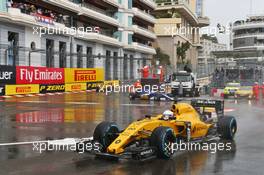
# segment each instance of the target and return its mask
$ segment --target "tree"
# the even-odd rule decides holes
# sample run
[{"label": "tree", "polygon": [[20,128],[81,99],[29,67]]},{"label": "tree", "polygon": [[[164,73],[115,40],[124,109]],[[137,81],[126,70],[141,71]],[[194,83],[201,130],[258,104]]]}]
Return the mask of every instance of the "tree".
[{"label": "tree", "polygon": [[159,48],[157,48],[156,51],[156,55],[154,55],[154,60],[152,61],[156,61],[154,62],[159,61],[160,63],[160,65],[168,65],[172,64],[170,62],[170,56],[166,54]]},{"label": "tree", "polygon": [[177,55],[181,60],[183,64],[184,62],[184,61],[186,58],[186,51],[189,50],[190,46],[190,44],[188,41],[184,43],[182,43],[182,45],[177,47]]}]

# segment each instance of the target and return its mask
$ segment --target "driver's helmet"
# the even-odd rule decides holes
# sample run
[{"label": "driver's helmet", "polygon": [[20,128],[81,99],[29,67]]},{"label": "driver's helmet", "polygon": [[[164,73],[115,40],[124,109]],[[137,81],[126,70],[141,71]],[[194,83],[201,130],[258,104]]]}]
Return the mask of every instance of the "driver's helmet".
[{"label": "driver's helmet", "polygon": [[174,114],[172,111],[168,110],[164,111],[164,112],[162,116],[163,119],[165,120],[169,120],[169,119],[173,118]]}]

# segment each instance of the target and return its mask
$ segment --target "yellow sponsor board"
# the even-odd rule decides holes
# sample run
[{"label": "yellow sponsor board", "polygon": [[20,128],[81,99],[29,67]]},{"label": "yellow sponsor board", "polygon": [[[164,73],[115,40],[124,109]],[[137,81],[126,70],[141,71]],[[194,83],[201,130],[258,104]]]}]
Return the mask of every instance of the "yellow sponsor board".
[{"label": "yellow sponsor board", "polygon": [[39,93],[39,85],[34,84],[32,85],[6,85],[6,90],[5,94],[8,95],[16,95],[31,94]]},{"label": "yellow sponsor board", "polygon": [[86,83],[71,83],[69,84],[65,84],[65,90],[66,92],[81,91],[86,90]]},{"label": "yellow sponsor board", "polygon": [[87,68],[65,68],[65,83],[74,83],[78,82],[78,83],[102,81],[104,81],[104,72],[103,68],[85,69]]}]

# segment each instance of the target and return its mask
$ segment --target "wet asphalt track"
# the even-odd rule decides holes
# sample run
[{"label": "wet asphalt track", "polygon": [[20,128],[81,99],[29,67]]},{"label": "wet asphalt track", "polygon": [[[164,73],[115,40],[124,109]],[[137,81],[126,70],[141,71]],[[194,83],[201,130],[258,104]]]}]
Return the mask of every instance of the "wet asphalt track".
[{"label": "wet asphalt track", "polygon": [[[47,152],[40,154],[33,150],[33,145],[7,146],[0,146],[0,175],[5,175],[10,174],[15,175],[19,174],[24,175],[28,174],[33,175],[51,174],[62,175],[74,174],[126,175],[130,174],[137,175],[152,175],[189,174],[193,175],[200,174],[257,174],[262,175],[264,172],[264,106],[264,102],[259,102],[244,100],[236,101],[231,99],[226,102],[227,115],[235,115],[238,122],[238,132],[231,151],[219,151],[215,154],[205,151],[181,152],[176,154],[175,158],[168,160],[159,160],[157,159],[141,163],[132,161],[128,161],[112,162],[96,159],[92,156],[83,154],[81,155],[71,152]],[[135,101],[131,103],[126,95],[122,94],[116,94],[105,96],[103,94],[89,93],[77,93],[52,96],[38,97],[30,97],[11,99],[0,101],[0,143],[7,143],[31,141],[52,139],[73,138],[87,137],[91,136],[95,127],[102,120],[115,121],[122,127],[126,127],[131,122],[142,117],[146,114],[158,114],[166,109],[170,108],[171,102],[155,102]]]}]

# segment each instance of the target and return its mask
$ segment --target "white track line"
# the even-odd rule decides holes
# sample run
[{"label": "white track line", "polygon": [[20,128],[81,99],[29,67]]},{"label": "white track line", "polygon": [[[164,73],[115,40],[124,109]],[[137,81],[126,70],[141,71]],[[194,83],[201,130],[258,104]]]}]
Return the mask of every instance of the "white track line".
[{"label": "white track line", "polygon": [[0,143],[0,146],[10,146],[27,145],[41,143],[47,143],[55,145],[60,145],[75,144],[80,141],[85,141],[94,139],[92,138],[94,137],[90,137],[88,138],[68,138],[56,140],[51,140],[35,141],[19,142],[4,143]]}]

